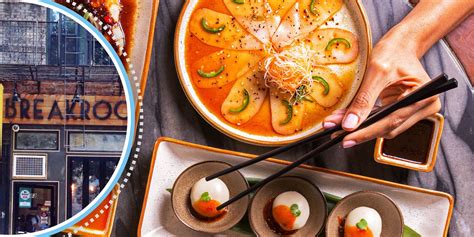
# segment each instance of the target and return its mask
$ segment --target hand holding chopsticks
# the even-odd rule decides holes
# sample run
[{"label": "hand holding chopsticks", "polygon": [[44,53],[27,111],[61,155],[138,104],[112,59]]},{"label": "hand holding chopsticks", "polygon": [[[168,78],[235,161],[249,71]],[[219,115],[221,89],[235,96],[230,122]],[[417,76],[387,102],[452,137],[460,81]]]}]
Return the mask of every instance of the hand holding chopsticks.
[{"label": "hand holding chopsticks", "polygon": [[321,152],[342,141],[344,137],[353,132],[371,125],[399,109],[413,104],[417,102],[428,98],[457,87],[457,82],[454,78],[448,80],[447,76],[444,74],[432,80],[423,86],[414,91],[402,99],[392,104],[374,112],[359,126],[359,128],[351,132],[342,130],[341,126],[337,126],[291,144],[275,149],[253,159],[234,166],[228,169],[219,172],[213,175],[206,177],[207,181],[253,164],[275,155],[289,150],[299,145],[308,143],[331,134],[337,131],[341,131],[337,136],[332,139],[325,142],[319,146],[307,153],[291,164],[282,169],[278,172],[270,176],[244,191],[233,197],[216,208],[219,210],[225,207],[256,190],[267,183],[297,167]]}]

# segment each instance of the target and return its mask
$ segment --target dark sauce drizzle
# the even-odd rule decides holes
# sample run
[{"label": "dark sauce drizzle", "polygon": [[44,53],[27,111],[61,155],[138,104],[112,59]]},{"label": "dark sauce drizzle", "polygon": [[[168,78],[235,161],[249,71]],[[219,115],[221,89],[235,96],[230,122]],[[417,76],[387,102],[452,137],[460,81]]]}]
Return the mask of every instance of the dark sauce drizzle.
[{"label": "dark sauce drizzle", "polygon": [[339,216],[337,217],[338,219],[339,224],[338,229],[338,233],[339,235],[337,236],[341,237],[344,237],[344,233],[345,219],[344,217],[339,217]]}]

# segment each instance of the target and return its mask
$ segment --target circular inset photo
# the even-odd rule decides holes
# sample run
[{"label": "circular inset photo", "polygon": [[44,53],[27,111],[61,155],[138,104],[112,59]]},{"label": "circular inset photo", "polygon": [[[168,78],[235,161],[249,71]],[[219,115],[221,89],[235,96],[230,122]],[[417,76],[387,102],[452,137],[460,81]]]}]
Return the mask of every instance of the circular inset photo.
[{"label": "circular inset photo", "polygon": [[2,140],[2,154],[0,158],[0,234],[12,234],[47,233],[47,229],[58,227],[67,220],[71,224],[78,221],[88,213],[88,207],[101,202],[107,193],[111,191],[119,175],[119,167],[124,167],[126,160],[125,156],[130,134],[131,106],[130,92],[125,82],[123,67],[111,44],[94,29],[83,27],[85,21],[77,21],[69,17],[62,8],[52,9],[37,4],[9,1],[0,3],[0,83],[3,89],[2,100],[3,125],[1,134]]}]

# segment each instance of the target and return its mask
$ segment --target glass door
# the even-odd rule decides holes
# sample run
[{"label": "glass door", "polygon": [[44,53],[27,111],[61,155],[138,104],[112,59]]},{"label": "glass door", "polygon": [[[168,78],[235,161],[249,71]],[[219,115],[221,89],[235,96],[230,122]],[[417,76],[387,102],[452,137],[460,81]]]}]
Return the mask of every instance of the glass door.
[{"label": "glass door", "polygon": [[68,208],[67,212],[68,218],[79,212],[95,199],[110,179],[118,163],[119,157],[68,157]]},{"label": "glass door", "polygon": [[22,234],[36,232],[48,228],[57,224],[57,202],[56,204],[57,196],[57,184],[53,183],[50,184],[46,183],[24,182],[15,182],[13,191],[14,195],[13,199],[13,233],[18,234]]}]

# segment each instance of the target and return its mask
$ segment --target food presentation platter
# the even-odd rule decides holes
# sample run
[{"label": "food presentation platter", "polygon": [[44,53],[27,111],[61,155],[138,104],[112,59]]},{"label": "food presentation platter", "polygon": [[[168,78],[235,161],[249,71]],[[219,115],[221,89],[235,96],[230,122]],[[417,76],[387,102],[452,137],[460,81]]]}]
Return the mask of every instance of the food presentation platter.
[{"label": "food presentation platter", "polygon": [[[171,202],[171,196],[167,190],[172,187],[175,180],[182,171],[194,164],[204,161],[221,161],[231,164],[236,164],[256,156],[253,155],[203,146],[169,138],[160,138],[155,145],[140,221],[138,229],[138,236],[176,235],[181,236],[207,236],[202,233],[193,231],[180,222],[173,213]],[[448,230],[454,203],[452,196],[446,193],[419,188],[357,175],[304,165],[292,171],[289,175],[301,176],[311,181],[324,192],[343,197],[359,191],[376,191],[384,194],[391,198],[399,207],[403,215],[404,222],[423,236],[445,236]],[[264,178],[289,164],[289,162],[275,159],[271,159],[240,170],[245,177],[256,178]],[[237,232],[229,232],[225,234],[237,235]]]}]

